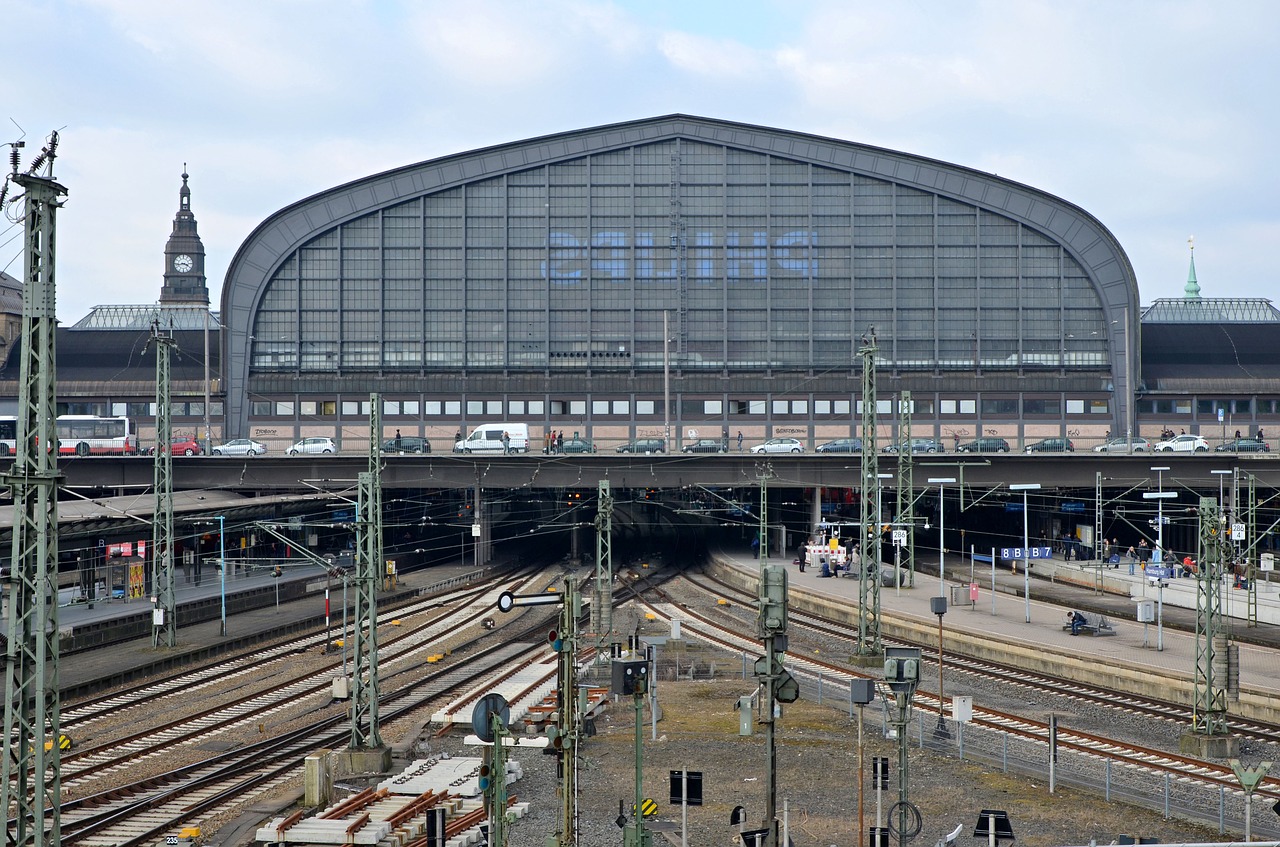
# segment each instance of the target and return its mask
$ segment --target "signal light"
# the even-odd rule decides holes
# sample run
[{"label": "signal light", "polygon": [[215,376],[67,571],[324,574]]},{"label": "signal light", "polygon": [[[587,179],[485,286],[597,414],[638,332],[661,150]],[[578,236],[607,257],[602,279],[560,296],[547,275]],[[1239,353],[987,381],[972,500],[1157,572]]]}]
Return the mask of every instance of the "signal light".
[{"label": "signal light", "polygon": [[553,629],[554,630],[549,631],[547,641],[557,653],[563,649],[564,643],[558,631]]}]

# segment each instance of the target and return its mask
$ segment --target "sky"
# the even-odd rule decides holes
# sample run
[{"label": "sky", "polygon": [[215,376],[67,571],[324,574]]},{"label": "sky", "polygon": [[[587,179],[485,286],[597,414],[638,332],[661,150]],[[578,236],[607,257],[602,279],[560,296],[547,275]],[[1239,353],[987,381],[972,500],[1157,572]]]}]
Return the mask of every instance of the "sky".
[{"label": "sky", "polygon": [[[1273,0],[1053,0],[612,0],[12,0],[0,0],[7,60],[0,74],[0,144],[24,139],[23,168],[53,129],[62,136],[53,175],[69,192],[57,221],[57,312],[64,324],[81,319],[94,305],[156,303],[184,165],[187,170],[215,308],[233,254],[258,224],[278,210],[315,193],[378,172],[485,146],[646,117],[683,113],[803,132],[902,151],[998,174],[1058,196],[1091,212],[1116,236],[1134,266],[1143,304],[1184,294],[1191,236],[1203,296],[1277,298],[1274,250],[1280,247],[1280,159],[1280,3]],[[21,225],[0,219],[0,271],[22,276]]]}]

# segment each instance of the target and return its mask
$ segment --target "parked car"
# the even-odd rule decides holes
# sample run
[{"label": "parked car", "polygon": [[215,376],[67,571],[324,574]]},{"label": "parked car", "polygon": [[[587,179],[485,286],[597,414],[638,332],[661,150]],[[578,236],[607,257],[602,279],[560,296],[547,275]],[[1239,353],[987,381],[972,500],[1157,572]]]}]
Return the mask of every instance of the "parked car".
[{"label": "parked car", "polygon": [[246,455],[253,456],[266,454],[267,450],[265,445],[251,439],[235,439],[220,445],[214,446],[211,451],[213,455]]},{"label": "parked car", "polygon": [[1232,439],[1214,448],[1216,452],[1270,452],[1270,448],[1268,443],[1256,438],[1251,437],[1249,438],[1238,438]]},{"label": "parked car", "polygon": [[382,445],[383,452],[422,453],[431,453],[431,446],[429,440],[425,438],[416,436],[402,436],[387,440]]},{"label": "parked car", "polygon": [[665,453],[666,446],[664,439],[656,438],[639,438],[621,445],[616,448],[616,452],[623,453]]},{"label": "parked car", "polygon": [[564,453],[596,453],[596,448],[590,440],[576,436],[567,438],[557,446],[557,452]]},{"label": "parked car", "polygon": [[687,453],[726,453],[724,441],[720,439],[703,438],[687,445],[683,448],[682,452]]},{"label": "parked car", "polygon": [[181,455],[188,456],[201,455],[203,451],[201,444],[195,436],[176,436],[171,439],[168,451],[171,455]]},{"label": "parked car", "polygon": [[886,446],[882,452],[895,454],[909,450],[912,454],[945,452],[945,447],[940,441],[930,438],[912,438],[909,443],[891,444]]},{"label": "parked car", "polygon": [[1126,453],[1130,451],[1130,444],[1133,452],[1147,452],[1151,450],[1151,443],[1144,438],[1136,437],[1128,439],[1122,437],[1112,439],[1093,448],[1094,452],[1117,453]]},{"label": "parked car", "polygon": [[1191,434],[1181,434],[1170,439],[1158,442],[1154,446],[1154,451],[1159,452],[1207,452],[1209,448],[1206,439],[1200,436]]},{"label": "parked car", "polygon": [[861,453],[863,448],[862,439],[858,438],[842,438],[829,441],[819,445],[815,448],[815,452],[822,453]]},{"label": "parked car", "polygon": [[295,443],[285,450],[287,455],[310,454],[330,454],[336,452],[336,445],[332,437],[307,437]]},{"label": "parked car", "polygon": [[773,438],[751,448],[751,453],[804,453],[804,445],[796,438]]},{"label": "parked car", "polygon": [[1074,444],[1069,438],[1055,437],[1050,437],[1027,445],[1025,451],[1029,453],[1042,452],[1075,452]]},{"label": "parked car", "polygon": [[981,437],[965,443],[959,444],[956,449],[959,452],[1009,452],[1010,446],[1006,439],[997,437]]}]

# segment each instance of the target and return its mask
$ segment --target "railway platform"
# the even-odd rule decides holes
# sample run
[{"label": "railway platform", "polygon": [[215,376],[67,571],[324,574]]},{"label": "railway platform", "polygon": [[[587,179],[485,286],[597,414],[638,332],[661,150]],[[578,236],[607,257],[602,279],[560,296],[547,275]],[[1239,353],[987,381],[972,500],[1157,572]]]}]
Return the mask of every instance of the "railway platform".
[{"label": "railway platform", "polygon": [[[1019,562],[1016,574],[997,561],[993,576],[991,562],[971,562],[969,557],[948,553],[940,581],[937,552],[926,553],[918,559],[914,588],[881,587],[881,609],[936,626],[939,618],[931,612],[931,597],[946,596],[949,606],[942,623],[944,633],[954,631],[1029,648],[1043,647],[1046,653],[1097,659],[1099,668],[1116,666],[1172,677],[1188,677],[1195,672],[1195,609],[1164,603],[1160,625],[1137,622],[1137,599],[1157,600],[1159,590],[1139,575],[1129,576],[1126,567],[1107,571],[1108,590],[1100,594],[1092,585],[1094,567],[1076,568],[1060,560],[1043,560],[1026,582]],[[1280,626],[1263,621],[1254,627],[1246,626],[1244,590],[1227,587],[1224,608],[1229,614],[1227,627],[1232,641],[1239,645],[1241,685],[1262,692],[1280,693]],[[787,559],[774,557],[772,564],[786,564],[790,588],[832,598],[845,598],[856,608],[861,593],[858,579],[823,576],[812,566],[802,572]],[[1064,626],[1071,610],[1105,616],[1117,632],[1114,636],[1073,635]],[[758,572],[758,562],[749,550],[718,552],[717,561],[752,574]],[[1276,604],[1274,585],[1267,596],[1258,603]],[[1072,569],[1078,573],[1081,583],[1064,578]],[[977,583],[976,600],[971,603],[971,585]],[[1057,576],[1052,580],[1036,574],[1037,570]],[[1030,603],[1024,595],[1024,585],[1030,584]]]},{"label": "railway platform", "polygon": [[[104,680],[126,681],[179,666],[215,653],[244,647],[265,633],[284,633],[324,624],[326,584],[330,589],[330,621],[336,638],[342,623],[343,587],[340,580],[329,581],[319,566],[294,568],[278,579],[268,574],[243,576],[227,580],[225,591],[227,600],[226,635],[222,634],[221,615],[178,627],[175,647],[153,647],[149,636],[59,656],[58,681],[64,699]],[[475,572],[474,566],[438,565],[398,575],[396,585],[379,592],[379,603],[395,603],[436,587],[462,579]],[[90,625],[114,618],[150,612],[151,602],[145,598],[63,606],[59,611],[60,629]],[[206,577],[198,584],[180,580],[175,590],[180,616],[183,605],[220,603],[224,589],[219,579]],[[281,602],[238,611],[237,595],[272,590],[280,588]],[[354,605],[354,587],[348,587],[347,600]]]}]

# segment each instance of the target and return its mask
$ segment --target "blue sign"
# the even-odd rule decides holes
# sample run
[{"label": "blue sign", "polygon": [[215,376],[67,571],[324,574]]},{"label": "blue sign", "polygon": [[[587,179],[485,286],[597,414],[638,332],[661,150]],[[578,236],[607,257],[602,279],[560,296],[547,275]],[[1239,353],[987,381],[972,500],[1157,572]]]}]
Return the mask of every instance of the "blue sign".
[{"label": "blue sign", "polygon": [[1000,554],[1002,559],[1011,560],[1034,559],[1043,559],[1052,558],[1052,548],[1049,546],[1038,546],[1026,548],[1014,547],[1001,548]]},{"label": "blue sign", "polygon": [[1062,504],[1061,509],[1063,513],[1084,513],[1084,505],[1083,501],[1067,501]]},{"label": "blue sign", "polygon": [[1171,574],[1171,568],[1148,564],[1143,571],[1145,577],[1152,580],[1160,580],[1170,578]]}]

